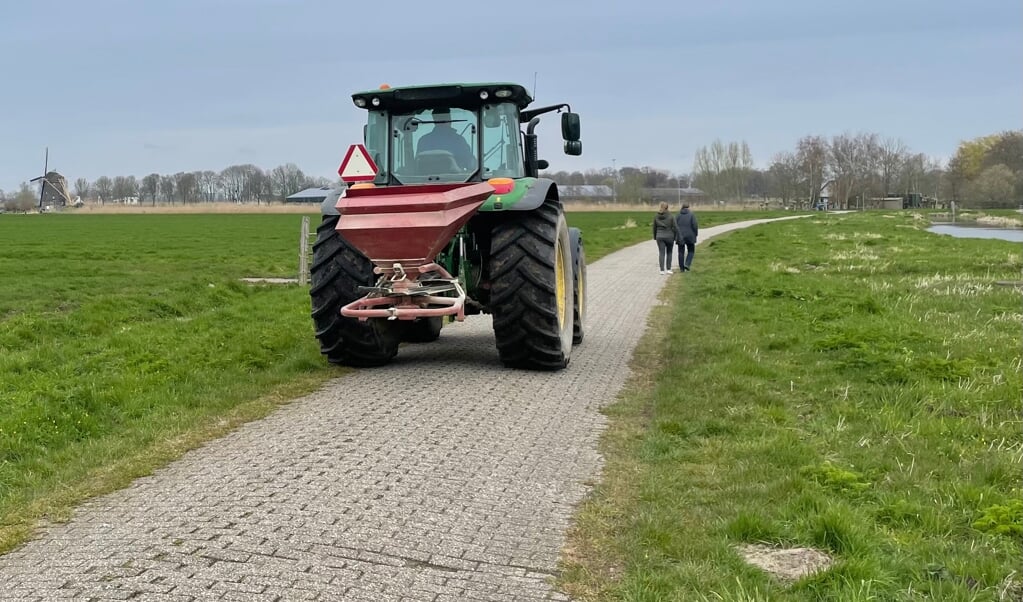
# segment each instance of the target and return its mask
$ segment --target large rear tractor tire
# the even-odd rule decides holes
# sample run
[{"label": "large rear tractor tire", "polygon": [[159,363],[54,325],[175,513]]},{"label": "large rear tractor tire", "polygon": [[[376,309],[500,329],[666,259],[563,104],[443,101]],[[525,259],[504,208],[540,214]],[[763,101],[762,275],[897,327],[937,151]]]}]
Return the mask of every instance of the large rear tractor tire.
[{"label": "large rear tractor tire", "polygon": [[573,262],[568,228],[560,203],[548,201],[534,211],[503,214],[505,220],[493,227],[490,260],[491,299],[490,306],[500,360],[508,367],[544,370],[558,370],[568,366],[573,342]]},{"label": "large rear tractor tire", "polygon": [[569,228],[570,243],[572,248],[573,272],[573,336],[572,341],[574,346],[580,344],[584,338],[584,325],[586,320],[587,298],[586,260],[581,231],[577,228]]},{"label": "large rear tractor tire", "polygon": [[312,317],[322,353],[332,363],[361,367],[379,366],[388,363],[397,353],[401,335],[400,326],[393,321],[371,319],[366,321],[340,316],[341,307],[363,296],[358,287],[374,285],[375,279],[372,263],[360,252],[345,241],[335,229],[340,217],[336,215],[326,215],[317,229],[317,237],[313,247],[313,260],[310,268]]}]

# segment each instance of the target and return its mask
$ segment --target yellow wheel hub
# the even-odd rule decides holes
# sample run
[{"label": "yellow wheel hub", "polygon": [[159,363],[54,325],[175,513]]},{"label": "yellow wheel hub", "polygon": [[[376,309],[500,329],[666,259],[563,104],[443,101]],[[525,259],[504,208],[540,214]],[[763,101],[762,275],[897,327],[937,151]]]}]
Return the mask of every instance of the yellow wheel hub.
[{"label": "yellow wheel hub", "polygon": [[556,294],[557,312],[559,324],[559,328],[563,328],[567,322],[566,309],[566,277],[564,267],[564,250],[559,241],[556,245],[555,272],[556,286]]}]

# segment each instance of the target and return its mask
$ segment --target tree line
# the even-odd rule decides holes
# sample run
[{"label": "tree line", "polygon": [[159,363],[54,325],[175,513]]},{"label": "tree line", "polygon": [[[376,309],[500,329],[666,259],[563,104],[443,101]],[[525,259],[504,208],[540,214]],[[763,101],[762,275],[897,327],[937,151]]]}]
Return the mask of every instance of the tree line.
[{"label": "tree line", "polygon": [[[775,200],[786,206],[814,207],[826,192],[834,209],[867,206],[873,198],[914,193],[942,202],[955,201],[964,206],[989,207],[1014,207],[1023,202],[1023,130],[1010,130],[962,142],[947,164],[910,150],[902,140],[866,133],[802,137],[793,149],[776,154],[766,169],[755,169],[748,144],[744,141],[723,142],[718,140],[697,150],[691,173],[676,174],[650,167],[628,167],[542,173],[564,186],[603,185],[610,188],[618,201],[630,203],[648,202],[666,196],[655,192],[667,189],[698,188],[707,199],[724,201]],[[291,162],[266,171],[251,164],[230,166],[218,172],[208,170],[170,174],[153,173],[138,179],[134,176],[99,177],[94,181],[78,177],[71,188],[77,197],[102,203],[123,202],[181,204],[214,202],[257,203],[278,201],[307,187],[334,185],[330,179],[309,177]],[[7,211],[27,211],[38,205],[39,191],[25,182],[17,192],[0,193],[0,203]]]},{"label": "tree line", "polygon": [[[132,175],[111,177],[101,176],[93,181],[80,177],[68,184],[72,194],[83,200],[101,203],[176,204],[224,202],[245,203],[265,203],[283,201],[285,197],[309,187],[334,185],[334,181],[327,178],[308,176],[292,162],[267,170],[251,164],[233,165],[218,172],[210,170],[164,174],[152,173],[141,178]],[[38,203],[40,193],[27,183],[22,183],[19,191],[7,194],[0,190],[0,199],[7,210],[22,211],[33,209]]]},{"label": "tree line", "polygon": [[826,193],[833,208],[853,208],[870,205],[873,199],[914,193],[941,202],[954,201],[964,206],[991,207],[1015,207],[1023,202],[1023,130],[1011,130],[962,142],[947,164],[911,150],[903,141],[870,133],[845,134],[828,137],[810,135],[798,140],[794,149],[777,153],[766,169],[755,169],[748,144],[744,141],[723,142],[718,140],[697,150],[691,174],[675,174],[650,167],[550,172],[543,174],[562,185],[602,185],[611,187],[621,202],[648,202],[655,199],[658,189],[695,187],[708,199],[724,201],[775,200],[786,206],[812,208]]}]

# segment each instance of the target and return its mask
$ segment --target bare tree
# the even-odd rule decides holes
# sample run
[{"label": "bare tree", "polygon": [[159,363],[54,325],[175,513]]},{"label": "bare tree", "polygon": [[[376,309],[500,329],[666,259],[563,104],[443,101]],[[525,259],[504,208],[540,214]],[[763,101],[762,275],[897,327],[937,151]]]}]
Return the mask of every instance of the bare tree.
[{"label": "bare tree", "polygon": [[113,196],[113,181],[108,177],[102,176],[96,180],[94,184],[94,189],[96,193],[100,198],[102,204],[109,200],[112,200]]},{"label": "bare tree", "polygon": [[162,175],[160,178],[160,183],[159,187],[162,200],[168,203],[173,203],[175,198],[176,190],[175,177],[168,175]]},{"label": "bare tree", "polygon": [[198,190],[195,173],[179,172],[173,176],[174,180],[174,185],[177,198],[184,204],[191,201],[194,202],[198,195]]},{"label": "bare tree", "polygon": [[798,141],[796,156],[800,171],[800,178],[807,196],[809,205],[812,206],[816,204],[826,183],[825,178],[825,171],[828,158],[828,142],[821,136],[806,136]]},{"label": "bare tree", "polygon": [[84,199],[88,198],[90,191],[90,185],[88,180],[84,177],[80,177],[75,180],[75,192],[77,196],[84,200]]},{"label": "bare tree", "polygon": [[307,179],[304,173],[294,163],[288,163],[274,168],[271,173],[271,177],[273,185],[274,196],[281,200],[290,195],[302,189]]},{"label": "bare tree", "polygon": [[907,159],[908,152],[906,146],[901,140],[892,138],[886,138],[878,145],[879,157],[880,173],[882,188],[882,194],[886,195],[894,190],[892,186],[901,171],[904,164]]},{"label": "bare tree", "polygon": [[205,202],[210,203],[216,201],[223,188],[222,184],[223,180],[222,176],[211,170],[207,170],[199,172],[195,172],[197,186],[200,195]]},{"label": "bare tree", "polygon": [[140,185],[140,196],[143,198],[139,199],[143,201],[148,197],[151,202],[151,204],[155,206],[161,179],[159,174],[155,173],[151,173],[143,178]]},{"label": "bare tree", "polygon": [[800,182],[800,166],[797,158],[793,153],[785,152],[775,156],[767,173],[769,194],[780,199],[786,207],[799,196]]},{"label": "bare tree", "polygon": [[113,179],[112,193],[113,197],[123,202],[127,202],[138,199],[138,184],[135,176],[118,176]]}]

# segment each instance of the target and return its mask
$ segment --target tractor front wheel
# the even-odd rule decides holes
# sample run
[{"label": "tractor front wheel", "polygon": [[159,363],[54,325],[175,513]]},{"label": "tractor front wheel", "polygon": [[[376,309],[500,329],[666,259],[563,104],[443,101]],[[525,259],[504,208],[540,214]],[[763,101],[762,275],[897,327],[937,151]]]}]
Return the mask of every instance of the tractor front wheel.
[{"label": "tractor front wheel", "polygon": [[586,260],[581,231],[577,228],[569,228],[570,241],[572,250],[573,270],[573,299],[574,303],[573,326],[573,345],[580,344],[584,338],[584,326],[586,319],[587,297]]},{"label": "tractor front wheel", "polygon": [[491,289],[490,306],[500,360],[509,367],[545,370],[558,370],[568,365],[572,347],[574,314],[572,253],[568,228],[561,206],[557,201],[549,200],[534,211],[518,213],[508,212],[492,231],[490,267]]},{"label": "tractor front wheel", "polygon": [[360,252],[343,239],[336,230],[339,215],[326,215],[317,229],[317,238],[313,248],[313,259],[310,270],[312,317],[322,353],[332,363],[361,367],[378,366],[388,363],[397,353],[402,331],[396,322],[380,319],[360,320],[340,315],[341,308],[364,295],[359,290],[359,286],[372,286],[375,281],[372,263]]}]

